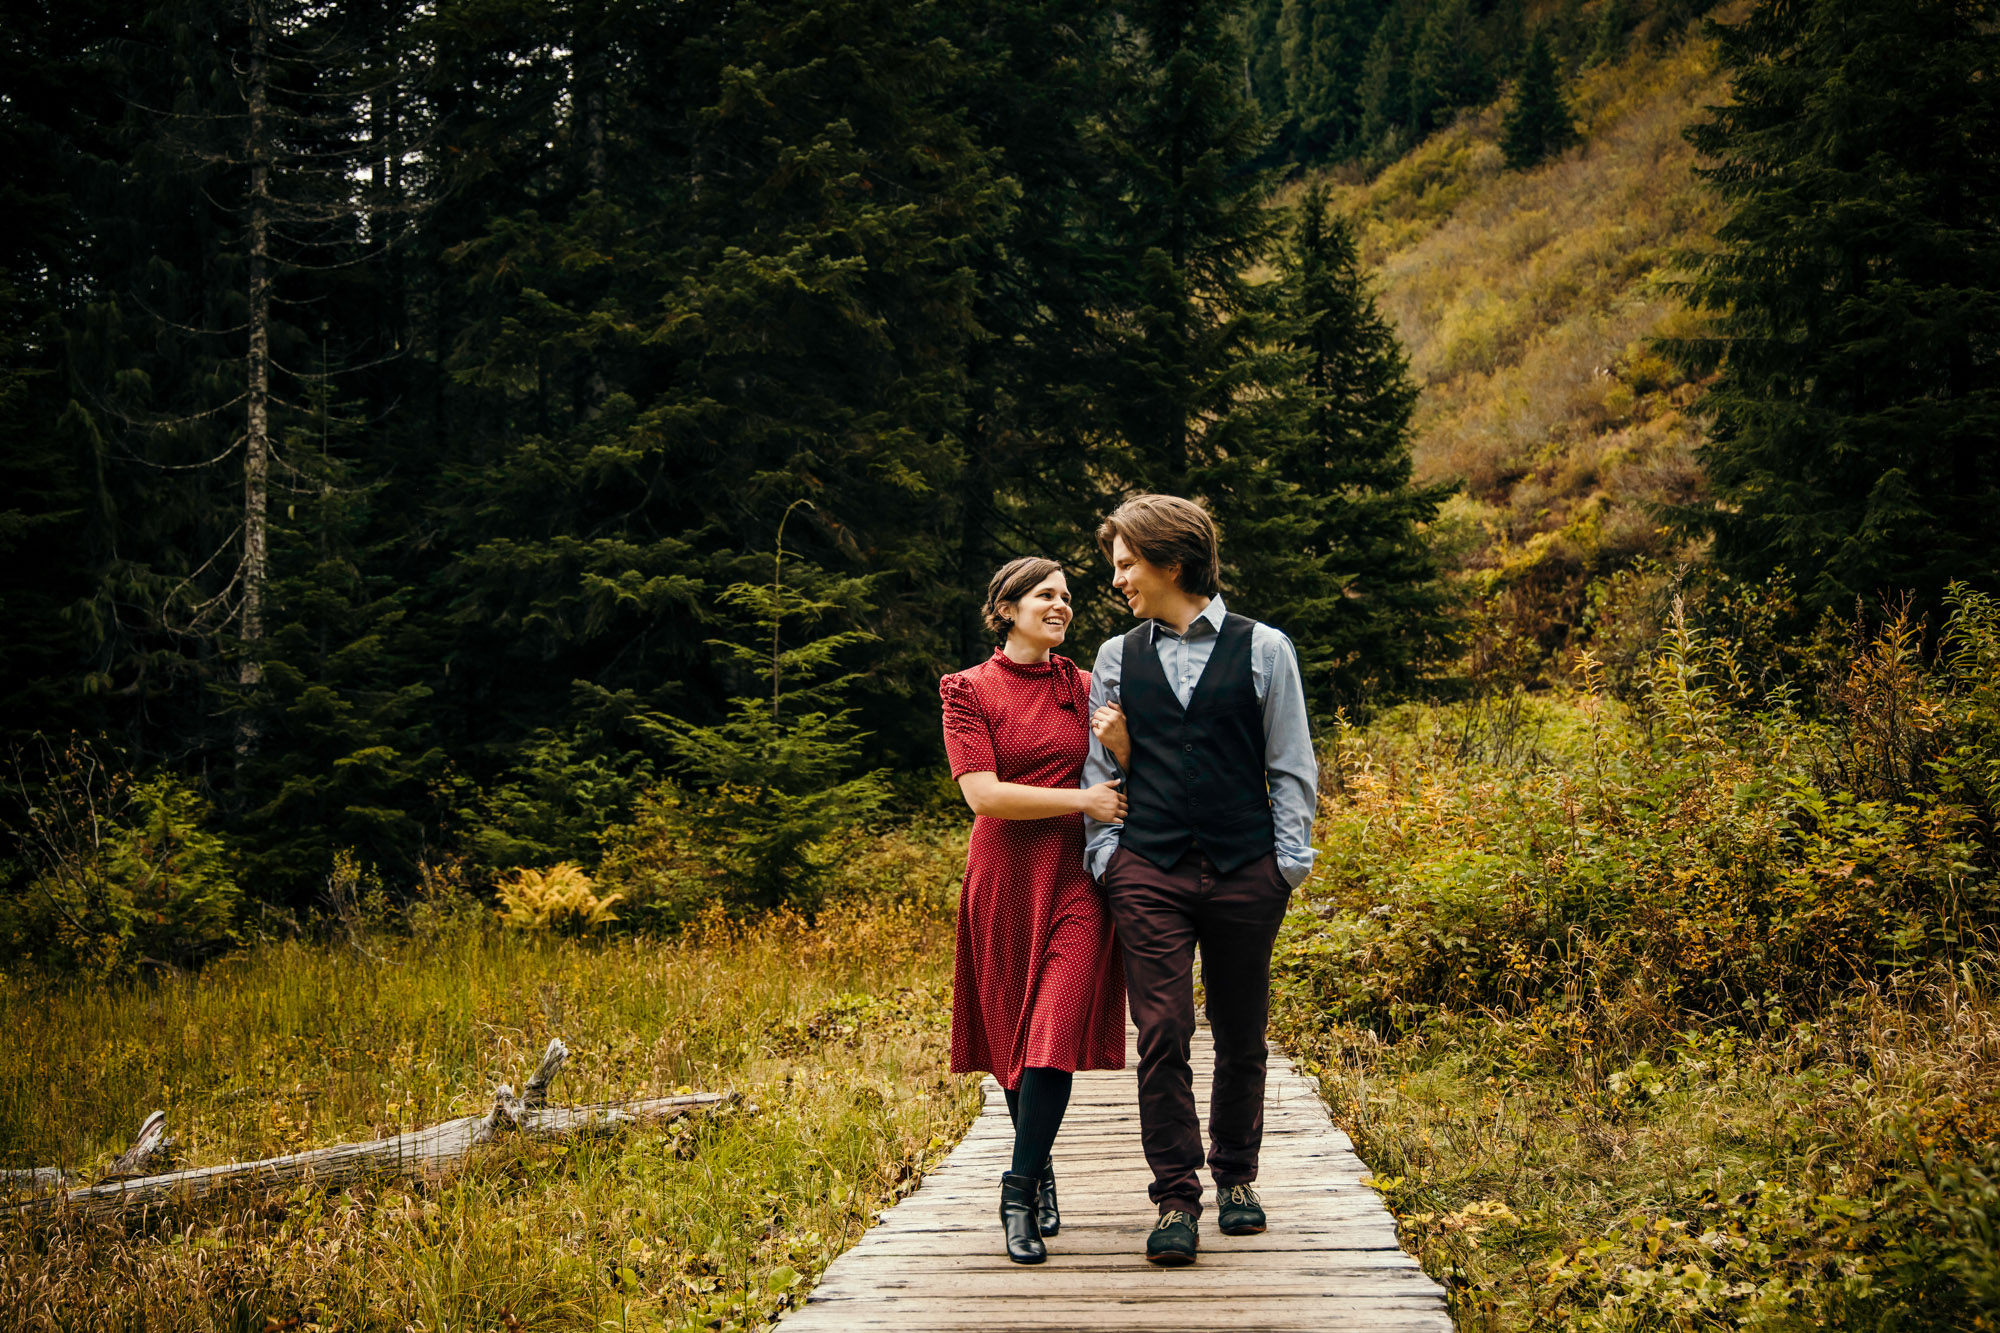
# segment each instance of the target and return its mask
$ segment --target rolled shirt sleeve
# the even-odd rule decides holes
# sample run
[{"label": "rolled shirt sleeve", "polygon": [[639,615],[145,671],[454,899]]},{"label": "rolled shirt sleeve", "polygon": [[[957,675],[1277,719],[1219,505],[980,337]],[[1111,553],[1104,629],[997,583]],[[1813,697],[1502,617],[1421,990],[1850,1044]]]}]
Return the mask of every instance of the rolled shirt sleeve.
[{"label": "rolled shirt sleeve", "polygon": [[[1092,663],[1088,711],[1091,716],[1118,691],[1121,679],[1123,637],[1115,637],[1101,647]],[[1100,823],[1085,814],[1086,864],[1093,879],[1101,878],[1119,844],[1122,823]],[[1113,757],[1093,733],[1079,784],[1085,788],[1125,776]]]},{"label": "rolled shirt sleeve", "polygon": [[1274,825],[1276,862],[1290,885],[1296,888],[1311,872],[1317,855],[1311,841],[1317,798],[1317,760],[1312,744],[1300,669],[1293,644],[1282,632],[1260,623],[1255,634],[1255,665],[1261,668],[1266,773]]}]

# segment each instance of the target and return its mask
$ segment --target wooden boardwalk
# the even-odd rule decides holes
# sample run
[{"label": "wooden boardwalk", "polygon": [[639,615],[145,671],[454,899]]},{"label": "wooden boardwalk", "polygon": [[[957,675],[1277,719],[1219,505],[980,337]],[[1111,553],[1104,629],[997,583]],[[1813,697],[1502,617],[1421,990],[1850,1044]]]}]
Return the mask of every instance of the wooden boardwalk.
[{"label": "wooden boardwalk", "polygon": [[[1272,1222],[1264,1236],[1227,1238],[1214,1229],[1212,1181],[1200,1230],[1199,1262],[1183,1269],[1158,1269],[1144,1262],[1142,1247],[1156,1215],[1145,1194],[1150,1175],[1139,1143],[1134,1073],[1079,1073],[1055,1156],[1064,1225],[1041,1267],[1014,1266],[1004,1256],[997,1215],[999,1177],[1008,1165],[1012,1132],[999,1087],[988,1079],[984,1111],[945,1162],[829,1268],[802,1307],[782,1322],[782,1333],[878,1330],[1049,1333],[1058,1330],[1402,1330],[1450,1333],[1443,1292],[1397,1244],[1393,1221],[1374,1193],[1358,1181],[1365,1170],[1346,1135],[1330,1122],[1313,1084],[1273,1047],[1258,1190]],[[1198,1030],[1194,1052],[1196,1094],[1205,1118],[1212,1054],[1206,1028]],[[1128,1066],[1137,1065],[1128,1029]]]}]

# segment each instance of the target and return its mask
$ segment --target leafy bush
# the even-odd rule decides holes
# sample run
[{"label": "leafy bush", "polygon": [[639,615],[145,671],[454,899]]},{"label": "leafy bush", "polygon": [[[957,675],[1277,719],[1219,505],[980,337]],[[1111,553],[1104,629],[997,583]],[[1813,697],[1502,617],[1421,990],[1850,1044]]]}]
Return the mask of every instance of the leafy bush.
[{"label": "leafy bush", "polygon": [[1883,1249],[1880,1265],[1885,1282],[1909,1311],[1922,1315],[1928,1328],[1992,1329],[2000,1320],[2000,1143],[1955,1143],[1952,1152],[1922,1151],[1915,1166],[1870,1219]]},{"label": "leafy bush", "polygon": [[592,878],[573,862],[564,862],[545,870],[520,868],[498,886],[503,923],[516,928],[578,934],[618,920],[612,908],[623,896],[615,892],[600,896],[595,893]]},{"label": "leafy bush", "polygon": [[1852,647],[1845,669],[1820,689],[1821,712],[1809,716],[1781,681],[1763,689],[1733,640],[1709,635],[1680,605],[1643,673],[1641,703],[1629,708],[1600,693],[1536,704],[1546,734],[1532,761],[1513,767],[1461,759],[1477,710],[1405,710],[1401,724],[1422,733],[1416,747],[1378,744],[1343,755],[1342,784],[1353,799],[1328,811],[1326,920],[1291,940],[1292,967],[1331,1013],[1398,1034],[1443,1008],[1577,1006],[1614,1028],[1674,1026],[1683,1007],[1713,1014],[1806,1010],[1839,989],[1971,947],[2000,921],[2000,862],[1993,843],[1994,691],[1986,665],[2000,649],[1993,601],[1960,589],[1940,660],[1925,666],[1917,627],[1900,611]]},{"label": "leafy bush", "polygon": [[24,813],[16,835],[30,862],[13,893],[0,907],[0,932],[15,957],[63,971],[104,977],[123,974],[143,965],[185,968],[236,945],[245,903],[229,849],[208,826],[211,809],[201,794],[179,779],[162,775],[142,782],[104,766],[88,746],[78,741],[63,751],[45,750],[41,772],[30,777],[17,763],[16,788]]}]

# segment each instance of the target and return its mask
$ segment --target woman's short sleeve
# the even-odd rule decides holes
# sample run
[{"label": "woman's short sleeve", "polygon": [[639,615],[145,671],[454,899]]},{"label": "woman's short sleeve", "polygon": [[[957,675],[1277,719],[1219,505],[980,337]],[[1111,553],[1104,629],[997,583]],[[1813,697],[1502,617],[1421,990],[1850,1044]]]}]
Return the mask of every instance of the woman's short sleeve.
[{"label": "woman's short sleeve", "polygon": [[999,771],[991,729],[980,707],[974,686],[958,672],[941,678],[940,685],[945,747],[953,778],[957,779],[968,773]]}]

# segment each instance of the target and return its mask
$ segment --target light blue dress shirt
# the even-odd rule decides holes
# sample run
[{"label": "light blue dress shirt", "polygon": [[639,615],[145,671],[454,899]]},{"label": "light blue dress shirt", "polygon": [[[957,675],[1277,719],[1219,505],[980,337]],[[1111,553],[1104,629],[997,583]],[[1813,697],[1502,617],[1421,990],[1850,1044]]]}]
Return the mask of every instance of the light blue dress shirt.
[{"label": "light blue dress shirt", "polygon": [[[1310,839],[1316,807],[1317,761],[1311,742],[1300,671],[1294,647],[1282,632],[1258,622],[1250,645],[1253,686],[1263,709],[1266,778],[1275,827],[1275,858],[1288,883],[1296,887],[1311,871],[1316,856]],[[1226,609],[1222,598],[1216,595],[1181,635],[1162,622],[1151,621],[1153,645],[1168,683],[1185,708],[1214,651]],[[1091,668],[1090,713],[1121,694],[1123,635],[1102,645]],[[1086,857],[1092,876],[1101,877],[1118,845],[1123,824],[1101,824],[1086,816]],[[1088,787],[1123,775],[1112,756],[1093,735],[1080,782]]]}]

